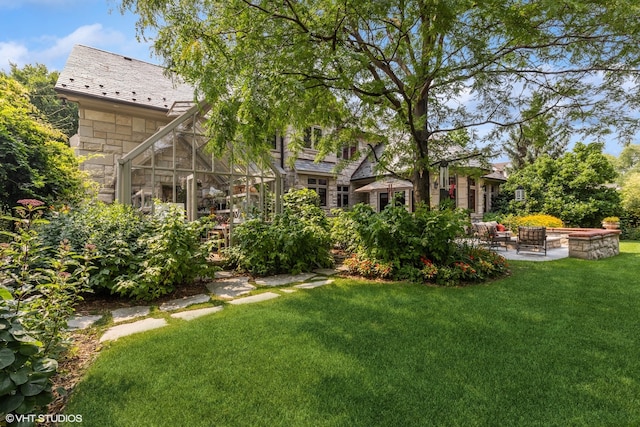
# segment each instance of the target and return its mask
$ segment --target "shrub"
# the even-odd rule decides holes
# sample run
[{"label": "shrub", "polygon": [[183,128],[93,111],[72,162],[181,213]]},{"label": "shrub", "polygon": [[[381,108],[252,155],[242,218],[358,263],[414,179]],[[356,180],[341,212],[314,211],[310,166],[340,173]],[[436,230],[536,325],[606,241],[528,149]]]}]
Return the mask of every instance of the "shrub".
[{"label": "shrub", "polygon": [[255,275],[265,275],[283,273],[296,273],[322,267],[330,267],[333,263],[330,251],[331,247],[331,240],[327,218],[319,205],[319,197],[313,190],[303,189],[287,193],[283,198],[283,212],[275,217],[271,224],[259,219],[246,221],[234,228],[233,247],[226,251],[229,265]]},{"label": "shrub", "polygon": [[392,269],[391,264],[368,259],[354,254],[349,258],[345,259],[344,264],[350,274],[352,274],[368,278],[378,278],[385,279],[391,277]]},{"label": "shrub", "polygon": [[356,205],[353,209],[351,216],[361,244],[357,253],[344,262],[350,273],[372,278],[392,277],[397,280],[408,280],[414,282],[428,282],[446,286],[478,282],[507,273],[507,265],[504,258],[488,250],[457,243],[456,239],[463,234],[465,225],[470,223],[465,211],[451,209],[429,210],[424,205],[418,206],[415,213],[408,213],[404,207],[388,205],[382,212],[376,213],[367,205]]},{"label": "shrub", "polygon": [[199,275],[207,275],[211,270],[207,260],[208,252],[202,248],[200,239],[201,229],[200,222],[185,222],[183,211],[173,206],[161,216],[149,217],[150,227],[156,231],[152,233],[147,233],[138,239],[138,245],[142,248],[143,258],[138,270],[133,274],[117,278],[114,289],[116,293],[137,299],[151,300],[172,292],[178,284],[193,282]]},{"label": "shrub", "polygon": [[72,252],[65,241],[50,256],[38,237],[35,225],[41,221],[42,201],[29,199],[17,201],[23,205],[15,209],[17,217],[11,219],[16,226],[14,232],[2,231],[10,240],[0,246],[0,332],[0,414],[16,413],[21,414],[34,413],[52,400],[50,377],[56,373],[58,362],[48,356],[56,357],[65,345],[67,320],[74,311],[74,305],[81,299],[79,294],[87,289],[90,255],[79,256]]},{"label": "shrub", "polygon": [[533,214],[535,215],[519,216],[506,216],[503,220],[510,230],[517,231],[518,226],[542,226],[552,228],[559,228],[563,227],[563,223],[560,219],[550,215],[544,214]]},{"label": "shrub", "polygon": [[359,236],[356,229],[356,224],[352,212],[341,209],[335,209],[331,211],[333,217],[329,218],[331,239],[334,247],[343,250],[350,252],[355,252],[361,243]]},{"label": "shrub", "polygon": [[90,279],[90,286],[94,289],[105,289],[113,293],[132,298],[150,300],[171,292],[180,284],[192,281],[200,275],[207,275],[212,271],[206,256],[210,253],[208,244],[201,244],[202,229],[212,225],[198,222],[189,223],[185,221],[181,211],[173,207],[155,215],[142,215],[130,206],[117,203],[111,204],[93,203],[58,213],[51,217],[49,224],[41,227],[42,240],[48,245],[56,245],[63,239],[67,239],[74,250],[88,242],[96,247],[96,257],[93,264],[96,268]]}]

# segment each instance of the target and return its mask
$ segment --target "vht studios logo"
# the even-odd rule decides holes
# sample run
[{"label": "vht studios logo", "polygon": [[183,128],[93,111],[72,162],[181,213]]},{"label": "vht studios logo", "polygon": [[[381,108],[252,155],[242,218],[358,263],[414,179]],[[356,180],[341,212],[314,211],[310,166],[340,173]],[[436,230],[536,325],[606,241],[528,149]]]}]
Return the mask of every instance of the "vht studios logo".
[{"label": "vht studios logo", "polygon": [[36,423],[34,422],[43,423],[82,423],[82,415],[78,414],[7,414],[5,417],[5,421],[10,424],[15,422],[18,423]]}]

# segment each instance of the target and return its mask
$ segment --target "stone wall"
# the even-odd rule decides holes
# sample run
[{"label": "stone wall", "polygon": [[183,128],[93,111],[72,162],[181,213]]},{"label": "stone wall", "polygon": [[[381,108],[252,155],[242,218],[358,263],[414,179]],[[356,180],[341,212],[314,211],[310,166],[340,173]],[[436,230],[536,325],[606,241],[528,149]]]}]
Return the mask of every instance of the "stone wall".
[{"label": "stone wall", "polygon": [[589,230],[573,232],[568,235],[569,257],[584,259],[593,260],[611,257],[619,254],[619,240],[620,230],[596,230]]},{"label": "stone wall", "polygon": [[123,112],[103,111],[97,109],[87,108],[79,105],[79,125],[78,134],[70,140],[70,144],[78,156],[86,156],[87,158],[81,165],[82,169],[88,172],[91,178],[98,183],[100,187],[98,196],[100,200],[113,203],[115,194],[116,166],[119,159],[153,134],[162,126],[169,122],[169,118],[158,119],[129,113],[128,111]]}]

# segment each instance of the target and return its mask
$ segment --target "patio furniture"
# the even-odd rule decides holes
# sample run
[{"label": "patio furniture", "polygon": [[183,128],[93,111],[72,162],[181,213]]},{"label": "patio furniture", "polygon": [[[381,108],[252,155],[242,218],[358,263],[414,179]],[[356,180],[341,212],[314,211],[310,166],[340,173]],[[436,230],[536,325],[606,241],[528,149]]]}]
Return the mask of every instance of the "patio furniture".
[{"label": "patio furniture", "polygon": [[516,243],[516,253],[518,253],[524,248],[534,251],[539,252],[543,249],[545,257],[547,250],[547,244],[546,227],[540,227],[522,226],[518,228],[518,235]]},{"label": "patio furniture", "polygon": [[510,231],[501,232],[497,231],[497,222],[478,222],[473,224],[474,235],[481,243],[489,246],[489,249],[497,248],[504,244],[505,251],[508,251],[508,244],[511,239],[511,235]]}]

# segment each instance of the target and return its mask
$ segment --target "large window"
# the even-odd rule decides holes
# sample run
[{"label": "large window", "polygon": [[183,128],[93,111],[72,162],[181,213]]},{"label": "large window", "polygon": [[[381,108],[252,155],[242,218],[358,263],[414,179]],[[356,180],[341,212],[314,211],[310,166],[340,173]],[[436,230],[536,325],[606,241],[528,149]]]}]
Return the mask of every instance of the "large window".
[{"label": "large window", "polygon": [[341,185],[337,186],[337,206],[345,208],[349,206],[349,186],[339,186]]},{"label": "large window", "polygon": [[315,148],[322,137],[322,128],[314,126],[305,129],[304,134],[304,144],[305,148]]},{"label": "large window", "polygon": [[319,195],[320,199],[320,206],[327,206],[327,179],[321,178],[308,178],[307,185],[308,188],[315,191]]}]

